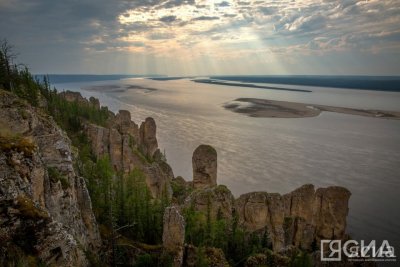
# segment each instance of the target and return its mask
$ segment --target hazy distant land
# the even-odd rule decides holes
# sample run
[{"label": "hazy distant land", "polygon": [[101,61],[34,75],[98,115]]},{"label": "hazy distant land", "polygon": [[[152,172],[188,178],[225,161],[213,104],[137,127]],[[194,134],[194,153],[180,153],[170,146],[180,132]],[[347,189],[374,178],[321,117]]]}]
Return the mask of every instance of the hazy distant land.
[{"label": "hazy distant land", "polygon": [[125,85],[126,84],[122,85],[95,85],[86,87],[82,87],[86,90],[91,91],[103,92],[114,93],[120,93],[124,92],[128,90],[132,90],[141,91],[145,93],[149,93],[159,90],[155,88],[146,87],[138,85],[133,84],[129,84]]},{"label": "hazy distant land", "polygon": [[246,87],[254,88],[267,89],[278,90],[289,91],[304,92],[308,92],[306,93],[313,92],[309,90],[299,89],[283,88],[279,87],[265,86],[258,85],[245,83],[237,83],[221,81],[210,79],[194,79],[193,82],[210,84],[223,85],[229,86]]},{"label": "hazy distant land", "polygon": [[323,111],[370,117],[400,120],[400,112],[391,111],[359,109],[339,107],[320,105],[308,104],[292,102],[252,98],[238,98],[232,102],[226,103],[223,107],[234,112],[245,114],[252,117],[281,118],[293,118],[314,117],[319,115]]},{"label": "hazy distant land", "polygon": [[260,83],[279,84],[292,85],[309,86],[326,87],[342,89],[359,89],[364,90],[385,91],[400,92],[400,76],[337,76],[301,75],[297,75],[287,76],[283,75],[279,76],[247,75],[245,76],[211,76],[210,79],[215,79],[223,82],[224,80],[228,81],[246,83]]}]

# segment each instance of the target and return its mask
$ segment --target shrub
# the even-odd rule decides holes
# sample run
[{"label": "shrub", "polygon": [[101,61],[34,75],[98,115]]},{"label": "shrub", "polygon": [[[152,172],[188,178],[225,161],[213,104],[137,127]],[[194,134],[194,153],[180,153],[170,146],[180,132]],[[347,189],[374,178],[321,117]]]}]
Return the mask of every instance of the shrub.
[{"label": "shrub", "polygon": [[61,174],[56,168],[52,167],[48,167],[47,171],[50,179],[53,183],[56,183],[60,181],[62,188],[65,190],[70,187],[70,184],[67,177],[66,176]]}]

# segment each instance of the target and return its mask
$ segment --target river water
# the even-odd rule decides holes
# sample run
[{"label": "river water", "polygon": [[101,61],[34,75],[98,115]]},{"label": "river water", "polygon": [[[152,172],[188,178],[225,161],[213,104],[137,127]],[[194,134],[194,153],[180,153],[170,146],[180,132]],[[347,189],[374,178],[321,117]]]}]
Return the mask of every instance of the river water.
[{"label": "river water", "polygon": [[157,122],[157,136],[161,150],[165,150],[168,163],[172,166],[175,176],[180,175],[187,180],[192,180],[191,156],[194,149],[200,144],[209,144],[216,148],[218,155],[218,183],[227,185],[235,196],[252,191],[261,191],[287,193],[306,183],[311,183],[318,187],[337,185],[346,187],[352,192],[347,231],[356,240],[387,240],[400,252],[400,120],[390,120],[324,112],[320,116],[312,118],[254,118],[224,110],[223,104],[240,97],[252,97],[355,108],[379,109],[400,111],[400,92],[388,92],[296,86],[285,86],[289,88],[311,89],[312,93],[285,91],[195,83],[187,79],[164,81],[157,81],[145,79],[126,79],[117,81],[88,82],[56,84],[57,89],[80,91],[85,96],[94,96],[113,111],[124,109],[130,110],[134,121],[139,122],[151,115]]}]

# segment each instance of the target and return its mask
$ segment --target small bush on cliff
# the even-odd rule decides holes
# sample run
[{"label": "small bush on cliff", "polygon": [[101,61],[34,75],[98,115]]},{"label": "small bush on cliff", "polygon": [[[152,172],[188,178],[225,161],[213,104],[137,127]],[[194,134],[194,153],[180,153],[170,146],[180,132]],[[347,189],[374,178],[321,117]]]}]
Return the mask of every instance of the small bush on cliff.
[{"label": "small bush on cliff", "polygon": [[50,180],[54,183],[60,182],[63,189],[65,190],[71,187],[67,177],[61,174],[57,169],[53,167],[48,167],[47,170]]},{"label": "small bush on cliff", "polygon": [[7,136],[1,136],[0,134],[0,148],[1,150],[6,152],[11,151],[23,152],[26,156],[32,156],[32,155],[36,148],[36,146],[31,139],[26,137],[22,137],[18,135]]},{"label": "small bush on cliff", "polygon": [[19,195],[17,198],[17,208],[20,212],[22,216],[31,219],[45,219],[49,217],[49,215],[44,211],[35,205],[35,203],[28,197],[24,195]]}]

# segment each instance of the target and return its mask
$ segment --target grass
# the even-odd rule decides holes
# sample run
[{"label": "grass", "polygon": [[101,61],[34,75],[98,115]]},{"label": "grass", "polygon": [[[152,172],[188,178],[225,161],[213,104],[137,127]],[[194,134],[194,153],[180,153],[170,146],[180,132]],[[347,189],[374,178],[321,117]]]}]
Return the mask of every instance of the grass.
[{"label": "grass", "polygon": [[36,148],[36,146],[31,138],[27,137],[23,137],[19,135],[10,135],[6,133],[3,131],[0,135],[0,150],[7,152],[13,151],[22,152],[27,156],[32,156]]}]

